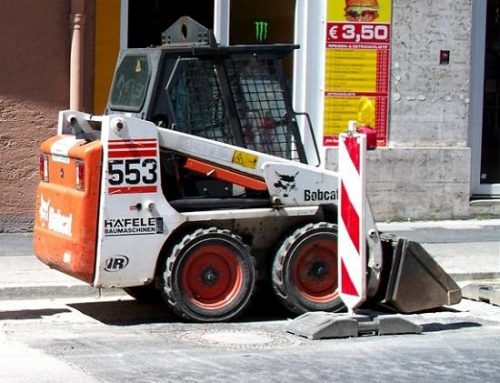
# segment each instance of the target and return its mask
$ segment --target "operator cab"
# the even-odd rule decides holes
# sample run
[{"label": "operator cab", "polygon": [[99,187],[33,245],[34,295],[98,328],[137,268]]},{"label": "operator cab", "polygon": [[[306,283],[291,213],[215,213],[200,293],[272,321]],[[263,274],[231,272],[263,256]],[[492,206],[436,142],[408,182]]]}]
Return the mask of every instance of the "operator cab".
[{"label": "operator cab", "polygon": [[[107,107],[107,114],[125,114],[152,121],[160,127],[177,130],[186,133],[305,163],[307,161],[282,67],[282,59],[298,47],[290,44],[268,45],[253,45],[222,47],[215,45],[212,33],[188,17],[183,17],[164,33],[164,45],[156,48],[130,49],[123,51],[118,63]],[[194,28],[197,33],[191,33]]]},{"label": "operator cab", "polygon": [[[183,17],[163,33],[163,46],[152,48],[128,49],[122,52],[118,62],[105,114],[124,114],[153,122],[160,128],[177,130],[181,132],[304,163],[308,163],[282,66],[282,59],[299,46],[289,44],[261,45],[218,46],[211,32],[188,17]],[[269,197],[267,191],[262,193],[235,188],[232,184],[212,179],[185,169],[185,158],[171,150],[161,149],[162,175],[165,195],[169,201],[184,201],[188,198],[212,198],[225,199],[224,203],[217,203],[222,207],[269,206]],[[228,204],[229,198],[236,197],[245,202],[245,206]],[[215,204],[208,204],[207,208],[216,208]],[[173,183],[179,187],[164,186]],[[193,209],[201,208],[197,204]]]}]

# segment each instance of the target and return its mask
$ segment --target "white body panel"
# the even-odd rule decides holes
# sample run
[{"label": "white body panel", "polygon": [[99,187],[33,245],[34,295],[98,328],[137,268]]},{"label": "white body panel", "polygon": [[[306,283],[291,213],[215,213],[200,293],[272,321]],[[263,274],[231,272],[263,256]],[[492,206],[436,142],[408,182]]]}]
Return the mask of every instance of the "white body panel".
[{"label": "white body panel", "polygon": [[[175,211],[167,202],[162,192],[157,129],[155,125],[143,120],[105,115],[102,120],[101,140],[103,147],[103,166],[99,215],[99,228],[97,252],[97,264],[94,285],[105,287],[119,287],[140,285],[150,282],[154,276],[157,258],[168,235],[184,221],[184,217]],[[143,143],[148,143],[152,150],[143,150]],[[119,123],[124,126],[120,129],[116,128]],[[131,191],[136,188],[136,192]]]}]

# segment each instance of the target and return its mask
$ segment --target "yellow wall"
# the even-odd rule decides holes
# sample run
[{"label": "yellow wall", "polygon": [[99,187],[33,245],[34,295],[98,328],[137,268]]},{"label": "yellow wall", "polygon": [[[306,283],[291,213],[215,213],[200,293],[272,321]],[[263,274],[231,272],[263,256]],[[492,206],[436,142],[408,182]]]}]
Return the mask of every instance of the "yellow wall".
[{"label": "yellow wall", "polygon": [[120,0],[96,0],[95,44],[94,61],[94,85],[93,112],[97,114],[103,113],[106,104],[116,62],[119,51],[120,33]]}]

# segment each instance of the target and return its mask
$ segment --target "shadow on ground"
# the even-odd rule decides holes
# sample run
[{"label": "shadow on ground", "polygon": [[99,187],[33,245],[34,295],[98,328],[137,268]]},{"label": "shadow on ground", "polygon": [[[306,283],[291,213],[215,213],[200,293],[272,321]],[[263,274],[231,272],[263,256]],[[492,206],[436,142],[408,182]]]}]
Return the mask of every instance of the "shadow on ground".
[{"label": "shadow on ground", "polygon": [[[114,301],[106,301],[75,303],[69,304],[70,307],[88,316],[105,324],[113,325],[126,326],[151,323],[161,323],[184,322],[184,320],[178,317],[162,302],[140,302],[133,299],[122,299]],[[252,302],[244,313],[233,321],[236,322],[258,322],[282,320],[295,317],[295,315],[289,312],[272,296],[263,292],[257,292]]]},{"label": "shadow on ground", "polygon": [[473,322],[464,322],[448,323],[444,323],[434,322],[432,323],[428,323],[422,325],[424,332],[434,332],[452,330],[457,330],[467,328],[473,328],[482,327],[481,323]]},{"label": "shadow on ground", "polygon": [[37,309],[35,310],[22,310],[4,311],[0,311],[0,320],[21,320],[40,319],[44,317],[56,315],[70,312],[70,309]]},{"label": "shadow on ground", "polygon": [[88,316],[105,324],[112,325],[120,325],[124,326],[151,323],[164,323],[177,321],[177,319],[162,303],[143,303],[133,300],[117,300],[115,301],[105,301],[78,303],[70,304],[69,306]]}]

